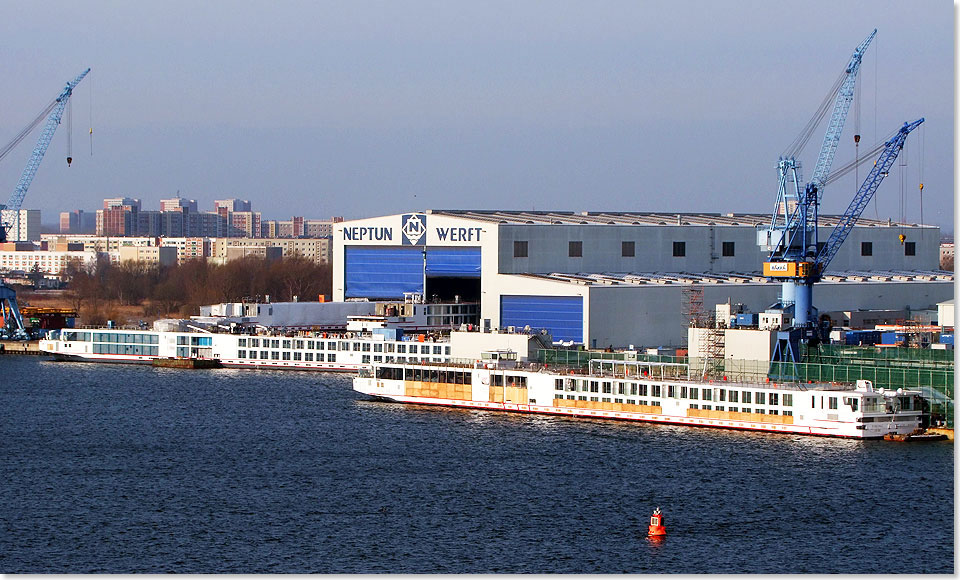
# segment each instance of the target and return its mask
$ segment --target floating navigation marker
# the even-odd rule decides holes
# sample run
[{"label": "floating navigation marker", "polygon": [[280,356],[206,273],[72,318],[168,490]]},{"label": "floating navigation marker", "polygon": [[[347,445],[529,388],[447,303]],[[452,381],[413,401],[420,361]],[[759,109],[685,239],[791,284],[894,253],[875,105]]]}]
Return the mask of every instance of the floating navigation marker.
[{"label": "floating navigation marker", "polygon": [[655,537],[666,536],[666,531],[664,525],[663,518],[659,505],[654,511],[650,519],[650,523],[648,529],[648,536]]}]

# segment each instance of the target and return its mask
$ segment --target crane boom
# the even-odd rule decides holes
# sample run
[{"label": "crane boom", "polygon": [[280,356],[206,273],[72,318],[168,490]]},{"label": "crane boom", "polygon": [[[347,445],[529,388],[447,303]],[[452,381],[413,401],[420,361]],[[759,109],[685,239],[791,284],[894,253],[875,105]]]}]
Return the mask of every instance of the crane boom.
[{"label": "crane boom", "polygon": [[838,91],[833,112],[825,135],[816,166],[811,177],[810,183],[817,191],[817,202],[821,199],[823,186],[832,165],[846,118],[854,96],[855,81],[861,65],[863,54],[877,33],[875,28],[869,36],[856,48],[845,70],[846,76]]},{"label": "crane boom", "polygon": [[833,259],[846,238],[858,220],[897,158],[909,133],[924,122],[924,117],[910,123],[904,123],[895,136],[886,142],[884,148],[872,169],[836,225],[828,240],[815,258],[815,271],[818,278]]},{"label": "crane boom", "polygon": [[65,107],[74,89],[89,72],[89,67],[68,83],[57,98],[32,154],[25,167],[17,184],[6,205],[0,206],[0,238],[0,242],[6,242],[8,232],[13,225],[13,221],[8,221],[20,208],[28,189],[34,178],[45,153],[60,122]]}]

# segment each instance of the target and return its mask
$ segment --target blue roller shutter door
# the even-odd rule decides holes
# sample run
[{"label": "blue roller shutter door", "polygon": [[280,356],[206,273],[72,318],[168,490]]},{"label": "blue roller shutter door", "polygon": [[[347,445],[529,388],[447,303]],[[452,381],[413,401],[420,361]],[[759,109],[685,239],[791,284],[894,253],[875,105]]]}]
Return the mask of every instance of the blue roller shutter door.
[{"label": "blue roller shutter door", "polygon": [[520,328],[529,325],[533,330],[545,328],[551,333],[554,341],[572,341],[583,344],[583,299],[579,296],[530,296],[502,295],[501,300],[501,327],[514,326]]},{"label": "blue roller shutter door", "polygon": [[420,247],[392,248],[345,246],[345,298],[367,298],[402,299],[405,292],[423,293],[423,253]]},{"label": "blue roller shutter door", "polygon": [[428,277],[480,278],[481,272],[481,255],[480,248],[430,248],[427,252],[426,273]]}]

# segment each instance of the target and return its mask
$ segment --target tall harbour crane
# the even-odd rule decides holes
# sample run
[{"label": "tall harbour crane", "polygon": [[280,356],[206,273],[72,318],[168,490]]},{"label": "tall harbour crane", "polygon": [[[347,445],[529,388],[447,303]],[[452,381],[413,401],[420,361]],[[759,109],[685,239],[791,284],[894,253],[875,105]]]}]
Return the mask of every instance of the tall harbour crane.
[{"label": "tall harbour crane", "polygon": [[794,304],[794,326],[805,327],[811,325],[812,288],[816,275],[814,259],[819,251],[818,234],[818,211],[823,189],[827,181],[846,118],[853,99],[856,80],[864,53],[876,34],[876,28],[857,47],[840,77],[831,90],[830,96],[835,93],[834,106],[817,161],[810,181],[801,187],[801,164],[796,158],[825,114],[829,105],[829,95],[788,151],[778,162],[779,183],[778,196],[769,228],[758,230],[758,243],[763,251],[771,252],[762,269],[766,277],[782,281],[781,303],[786,306]]},{"label": "tall harbour crane", "polygon": [[[90,71],[89,67],[67,84],[59,95],[28,125],[0,150],[0,160],[12,150],[46,117],[47,122],[13,192],[5,205],[0,205],[0,243],[6,242],[8,233],[19,220],[19,211],[23,201],[56,130],[59,125],[65,108],[73,90]],[[24,339],[28,337],[17,303],[15,290],[0,282],[0,335],[11,338]],[[68,156],[68,165],[73,160]]]},{"label": "tall harbour crane", "polygon": [[35,121],[23,131],[9,144],[0,151],[0,158],[7,153],[17,144],[42,120],[44,113],[49,112],[49,116],[31,156],[28,161],[15,188],[8,201],[5,205],[0,205],[0,243],[7,241],[7,234],[16,222],[19,211],[27,191],[35,176],[37,171],[56,130],[59,125],[65,108],[74,89],[90,71],[88,67],[74,79],[70,81],[56,98]]}]

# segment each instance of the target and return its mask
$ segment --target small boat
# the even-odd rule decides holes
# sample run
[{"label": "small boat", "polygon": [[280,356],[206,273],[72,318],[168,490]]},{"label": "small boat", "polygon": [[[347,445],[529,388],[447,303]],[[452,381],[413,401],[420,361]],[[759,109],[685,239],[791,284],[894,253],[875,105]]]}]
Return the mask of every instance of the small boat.
[{"label": "small boat", "polygon": [[885,441],[912,442],[940,441],[947,439],[947,435],[940,433],[927,433],[922,430],[918,429],[908,434],[888,434],[883,437]]}]

